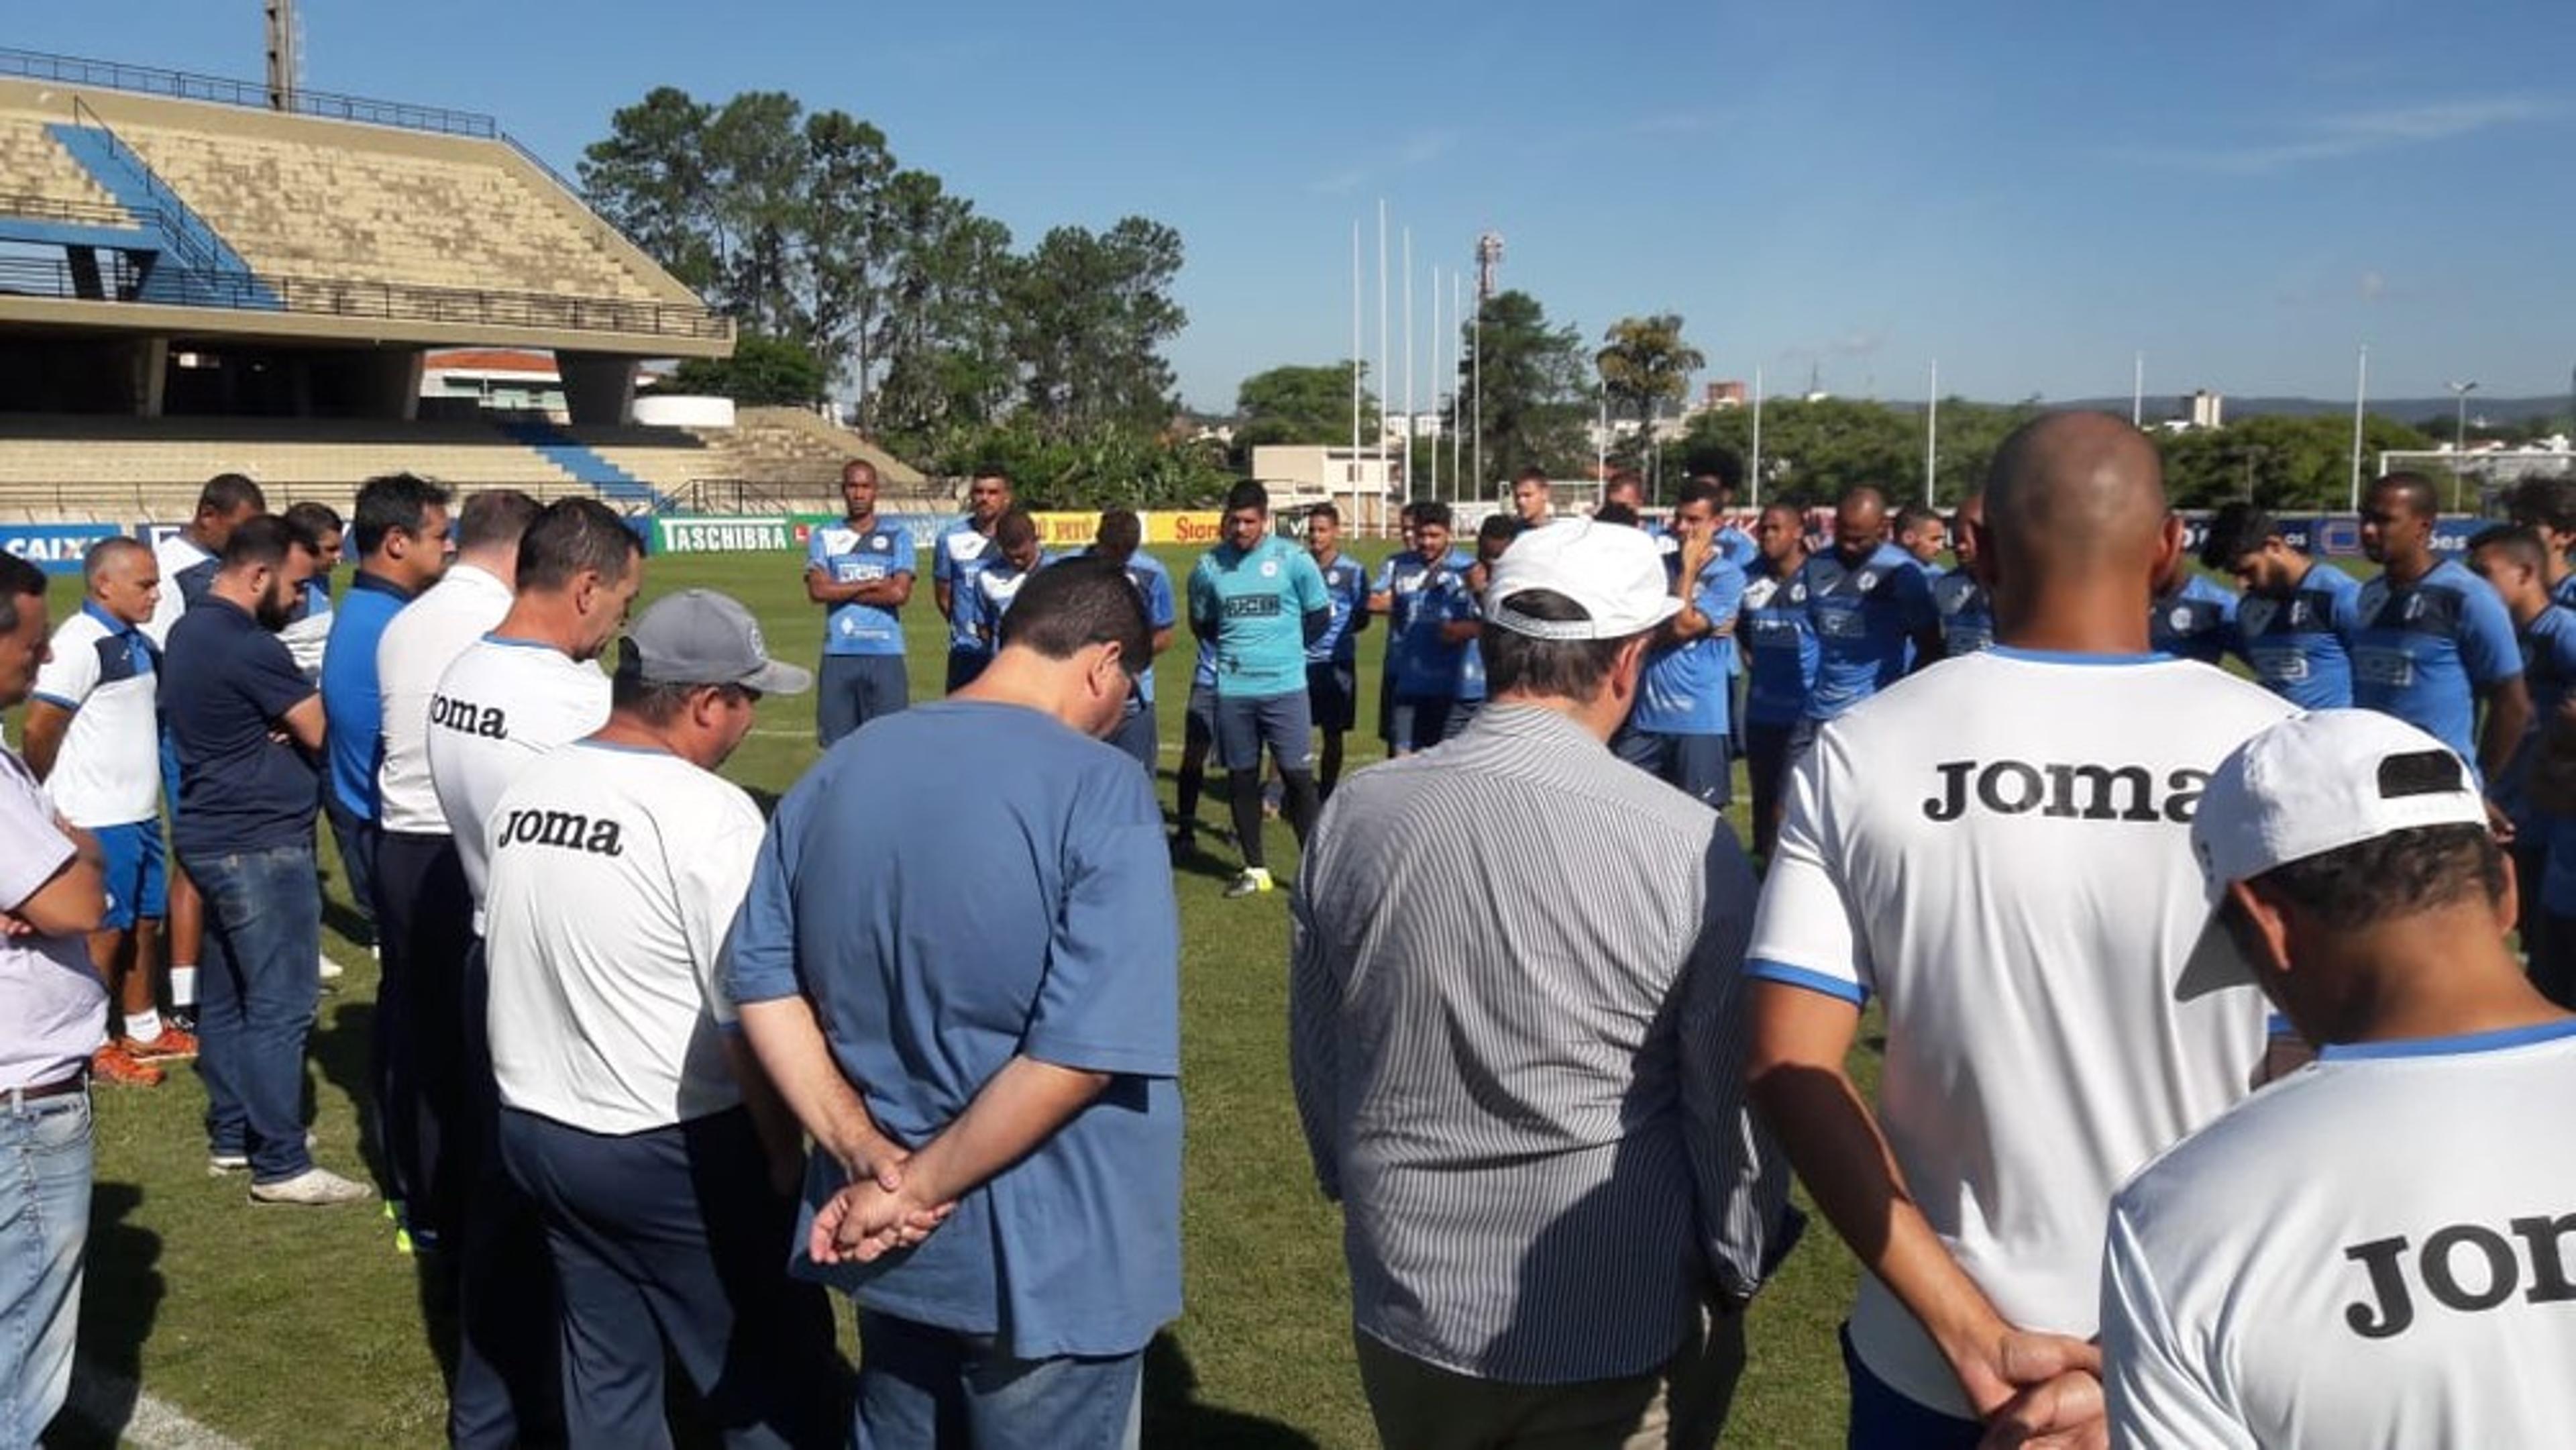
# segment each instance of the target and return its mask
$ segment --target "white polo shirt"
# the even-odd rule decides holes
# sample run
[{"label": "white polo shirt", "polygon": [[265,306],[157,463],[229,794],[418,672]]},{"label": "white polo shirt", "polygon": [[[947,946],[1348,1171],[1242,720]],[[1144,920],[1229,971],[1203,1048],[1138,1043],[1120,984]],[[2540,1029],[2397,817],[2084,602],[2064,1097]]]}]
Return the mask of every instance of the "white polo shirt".
[{"label": "white polo shirt", "polygon": [[737,1106],[741,1098],[718,1037],[735,1019],[716,967],[760,848],[765,823],[745,791],[673,754],[585,740],[545,755],[505,793],[491,818],[486,948],[490,979],[488,1022],[495,1074],[503,1103],[591,1133],[626,1134],[661,1128]]},{"label": "white polo shirt", "polygon": [[494,809],[523,772],[547,752],[587,736],[605,723],[610,710],[611,682],[601,670],[542,643],[487,635],[460,654],[439,682],[428,712],[428,762],[440,807],[451,828],[476,906],[477,930],[482,926]]},{"label": "white polo shirt", "polygon": [[[0,1089],[37,1087],[55,1083],[81,1070],[105,1040],[107,992],[89,960],[85,937],[77,935],[0,936]],[[55,827],[53,805],[19,757],[0,749],[0,910],[18,909],[72,859],[76,847]]]},{"label": "white polo shirt", "polygon": [[91,830],[157,820],[160,806],[157,700],[159,653],[141,627],[128,626],[89,601],[57,627],[49,642],[52,656],[37,672],[34,695],[72,714],[46,787],[57,808],[71,824]]},{"label": "white polo shirt", "polygon": [[186,570],[213,559],[214,555],[194,542],[183,532],[175,532],[160,539],[153,548],[160,584],[160,591],[153,616],[143,627],[157,648],[166,646],[169,630],[185,611],[186,605],[178,580],[179,575]]},{"label": "white polo shirt", "polygon": [[2559,1116],[2576,1097],[2576,1021],[2467,1036],[2326,1048],[2317,1062],[2258,1094],[2149,1166],[2113,1202],[2101,1293],[2105,1381],[2115,1445],[2407,1450],[2419,1446],[2531,1447],[2568,1444],[2576,1421],[2576,1159]]},{"label": "white polo shirt", "polygon": [[450,833],[431,778],[426,742],[430,701],[447,669],[465,649],[500,624],[515,598],[509,584],[471,563],[451,565],[438,584],[401,609],[384,629],[377,644],[378,679],[382,703],[383,756],[378,771],[381,829],[424,836]]},{"label": "white polo shirt", "polygon": [[[2188,827],[2206,778],[2240,742],[2295,711],[2270,692],[2205,665],[2158,656],[2067,656],[2000,648],[1934,665],[1827,723],[1790,775],[1786,812],[1747,958],[1752,975],[1852,1000],[1883,999],[1887,1042],[1877,1115],[1915,1201],[1955,1258],[2012,1325],[2085,1337],[2094,1332],[2103,1228],[2112,1192],[2141,1165],[2245,1095],[2264,1048],[2268,1008],[2252,985],[2178,1003],[2173,988],[2211,918]],[[1884,1286],[1865,1275],[1849,1329],[1861,1362],[1908,1399],[1955,1417],[1970,1417],[1952,1373],[1919,1324]]]}]

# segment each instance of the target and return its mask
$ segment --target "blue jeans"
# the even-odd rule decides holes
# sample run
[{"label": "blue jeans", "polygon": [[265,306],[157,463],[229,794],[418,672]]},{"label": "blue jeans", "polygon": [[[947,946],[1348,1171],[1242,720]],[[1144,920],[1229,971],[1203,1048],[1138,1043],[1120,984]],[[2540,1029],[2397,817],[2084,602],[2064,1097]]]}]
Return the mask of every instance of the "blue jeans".
[{"label": "blue jeans", "polygon": [[257,850],[189,855],[183,863],[204,899],[205,929],[200,978],[199,1071],[208,1093],[207,1128],[213,1154],[248,1153],[255,1183],[273,1183],[297,1176],[312,1167],[302,1123],[305,1042],[317,1007],[321,898],[311,842]]},{"label": "blue jeans", "polygon": [[[354,815],[326,792],[322,811],[330,825],[352,904],[372,934],[374,923],[374,887],[375,865],[382,833],[376,821]],[[373,945],[372,941],[360,941],[358,945]]]},{"label": "blue jeans", "polygon": [[70,1380],[91,1199],[93,1152],[91,1107],[86,1092],[77,1092],[13,1105],[0,1095],[0,1446],[33,1445],[64,1401]]},{"label": "blue jeans", "polygon": [[1110,1358],[1014,1359],[1003,1353],[990,1337],[959,1333],[860,1308],[861,1371],[853,1444],[857,1450],[934,1450],[947,1445],[972,1445],[978,1450],[1132,1450],[1140,1444],[1142,1350]]},{"label": "blue jeans", "polygon": [[1860,1361],[1846,1326],[1838,1331],[1850,1389],[1850,1420],[1846,1440],[1847,1450],[1975,1450],[1985,1430],[1978,1421],[1955,1418],[1917,1403],[1882,1380]]}]

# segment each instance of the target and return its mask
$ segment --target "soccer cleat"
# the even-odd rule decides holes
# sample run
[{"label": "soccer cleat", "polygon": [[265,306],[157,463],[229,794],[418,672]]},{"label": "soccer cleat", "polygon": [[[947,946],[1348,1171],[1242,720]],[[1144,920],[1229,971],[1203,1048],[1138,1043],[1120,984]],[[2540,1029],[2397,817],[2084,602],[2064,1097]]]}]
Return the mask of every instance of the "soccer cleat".
[{"label": "soccer cleat", "polygon": [[258,1203],[310,1206],[328,1206],[362,1201],[374,1195],[371,1188],[316,1166],[293,1177],[271,1183],[253,1183],[248,1191],[251,1200]]},{"label": "soccer cleat", "polygon": [[318,957],[317,973],[320,980],[326,982],[335,981],[344,975],[344,968],[326,954]]},{"label": "soccer cleat", "polygon": [[1274,890],[1274,882],[1267,869],[1255,867],[1245,869],[1223,892],[1224,899],[1238,899]]},{"label": "soccer cleat", "polygon": [[91,1060],[91,1073],[94,1078],[121,1086],[156,1087],[165,1079],[163,1069],[138,1059],[133,1053],[127,1041],[120,1036],[95,1051]]},{"label": "soccer cleat", "polygon": [[194,1058],[199,1054],[200,1046],[195,1034],[168,1024],[165,1020],[162,1031],[147,1043],[120,1035],[116,1040],[138,1063],[153,1063]]}]

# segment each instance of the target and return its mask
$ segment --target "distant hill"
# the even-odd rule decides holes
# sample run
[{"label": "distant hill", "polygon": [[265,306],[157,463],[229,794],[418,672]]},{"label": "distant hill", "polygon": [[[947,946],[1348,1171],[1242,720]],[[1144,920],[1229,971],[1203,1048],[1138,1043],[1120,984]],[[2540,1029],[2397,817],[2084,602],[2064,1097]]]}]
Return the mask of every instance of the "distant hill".
[{"label": "distant hill", "polygon": [[[2352,401],[2298,397],[2240,397],[2231,395],[2224,398],[2225,416],[2231,420],[2264,415],[2285,416],[2350,415]],[[2564,395],[2517,398],[2489,397],[2481,394],[2470,397],[2470,416],[2499,426],[2566,414],[2569,400]],[[2447,395],[2434,398],[2370,398],[2366,404],[2370,413],[2408,423],[2449,422],[2454,416],[2454,399]],[[2132,402],[2127,395],[2069,400],[2044,400],[2051,409],[2094,410],[2125,415]],[[2148,394],[2145,413],[2151,419],[2188,415],[2188,400],[2169,394]]]}]

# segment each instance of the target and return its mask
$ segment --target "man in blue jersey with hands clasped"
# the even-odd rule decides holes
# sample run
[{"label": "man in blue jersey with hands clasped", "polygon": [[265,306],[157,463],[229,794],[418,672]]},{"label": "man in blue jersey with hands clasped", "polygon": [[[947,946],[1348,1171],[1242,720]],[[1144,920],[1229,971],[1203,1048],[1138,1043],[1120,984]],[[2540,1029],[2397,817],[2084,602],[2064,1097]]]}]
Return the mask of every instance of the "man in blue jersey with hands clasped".
[{"label": "man in blue jersey with hands clasped", "polygon": [[1764,507],[1753,530],[1760,552],[1746,584],[1741,607],[1741,635],[1747,650],[1746,753],[1752,801],[1754,854],[1767,859],[1779,825],[1781,787],[1791,738],[1802,719],[1818,668],[1819,651],[1800,576],[1809,555],[1804,516],[1795,505],[1776,503]]},{"label": "man in blue jersey with hands clasped", "polygon": [[1006,472],[996,465],[984,465],[969,480],[969,515],[944,528],[934,541],[932,566],[935,603],[951,626],[945,688],[952,693],[973,679],[992,653],[970,622],[961,618],[961,593],[984,566],[1000,557],[994,535],[1000,521],[1014,507],[1014,489]]},{"label": "man in blue jersey with hands clasped", "polygon": [[804,583],[810,601],[827,608],[822,664],[817,689],[818,743],[825,749],[874,718],[906,708],[909,694],[900,611],[909,601],[916,571],[914,540],[906,526],[877,518],[878,472],[868,461],[852,459],[843,467],[840,485],[845,511],[843,520],[811,529]]},{"label": "man in blue jersey with hands clasped", "polygon": [[1103,511],[1096,527],[1095,541],[1087,556],[1105,560],[1121,568],[1136,593],[1147,617],[1150,653],[1135,673],[1135,685],[1119,725],[1107,740],[1139,762],[1151,782],[1157,767],[1159,748],[1152,659],[1170,648],[1178,620],[1174,592],[1167,568],[1143,548],[1143,520],[1131,509],[1117,507]]},{"label": "man in blue jersey with hands clasped", "polygon": [[1307,647],[1330,626],[1332,612],[1323,577],[1306,551],[1269,534],[1269,494],[1259,483],[1243,482],[1227,493],[1223,543],[1201,556],[1187,584],[1192,631],[1216,649],[1217,751],[1229,777],[1230,808],[1245,868],[1225,894],[1232,899],[1273,890],[1261,836],[1261,756],[1268,749],[1283,779],[1285,813],[1301,847],[1312,828],[1318,804],[1311,762],[1311,717],[1305,673]]},{"label": "man in blue jersey with hands clasped", "polygon": [[1820,650],[1818,671],[1792,752],[1819,727],[1904,676],[1910,647],[1914,669],[1945,657],[1942,639],[1926,576],[1918,560],[1888,540],[1889,514],[1883,493],[1863,485],[1845,493],[1836,508],[1834,547],[1810,557],[1797,575]]},{"label": "man in blue jersey with hands clasped", "polygon": [[1442,606],[1453,585],[1475,562],[1452,546],[1452,514],[1448,504],[1434,500],[1413,504],[1413,549],[1390,560],[1383,570],[1370,608],[1388,617],[1393,706],[1387,713],[1389,754],[1399,756],[1431,747],[1446,736],[1448,716],[1455,703],[1457,677],[1465,634],[1453,639],[1447,626],[1454,622]]},{"label": "man in blue jersey with hands clasped", "polygon": [[[2438,558],[2431,542],[2437,507],[2434,486],[2418,474],[2400,473],[2379,478],[2369,489],[2360,518],[2363,552],[2384,571],[2363,585],[2346,639],[2354,667],[2354,704],[2397,716],[2434,735],[2491,781],[2502,773],[2529,725],[2531,706],[2511,618],[2494,590],[2460,563]],[[2483,729],[2477,721],[2480,701],[2488,706]]]}]

